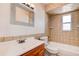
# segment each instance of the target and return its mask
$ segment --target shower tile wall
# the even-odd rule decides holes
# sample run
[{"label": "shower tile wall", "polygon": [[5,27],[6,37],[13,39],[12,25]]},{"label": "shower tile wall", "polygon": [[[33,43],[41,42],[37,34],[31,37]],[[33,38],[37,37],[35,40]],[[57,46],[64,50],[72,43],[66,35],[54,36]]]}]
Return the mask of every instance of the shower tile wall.
[{"label": "shower tile wall", "polygon": [[67,32],[63,31],[62,30],[62,22],[61,24],[62,19],[63,18],[61,18],[63,14],[59,15],[51,15],[49,18],[50,22],[49,20],[49,41],[51,41],[63,43],[72,45],[79,46],[79,27],[78,29],[79,23],[79,11],[75,11],[75,12],[68,13],[72,15],[72,30],[68,32],[66,31]]}]

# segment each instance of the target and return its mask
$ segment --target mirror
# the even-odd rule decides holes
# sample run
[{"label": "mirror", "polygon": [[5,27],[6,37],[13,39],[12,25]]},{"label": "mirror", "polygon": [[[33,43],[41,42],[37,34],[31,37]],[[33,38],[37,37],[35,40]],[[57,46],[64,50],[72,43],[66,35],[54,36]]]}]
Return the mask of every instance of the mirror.
[{"label": "mirror", "polygon": [[11,3],[11,24],[21,25],[28,26],[34,26],[34,13],[33,8],[30,8],[22,3]]}]

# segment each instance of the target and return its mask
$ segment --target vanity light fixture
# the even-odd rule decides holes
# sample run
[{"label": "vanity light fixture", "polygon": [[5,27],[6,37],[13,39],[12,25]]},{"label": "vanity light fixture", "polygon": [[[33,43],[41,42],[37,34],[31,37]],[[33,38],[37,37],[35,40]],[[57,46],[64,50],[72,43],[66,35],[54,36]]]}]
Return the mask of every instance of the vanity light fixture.
[{"label": "vanity light fixture", "polygon": [[34,5],[30,3],[21,3],[24,5],[32,9],[34,9]]}]

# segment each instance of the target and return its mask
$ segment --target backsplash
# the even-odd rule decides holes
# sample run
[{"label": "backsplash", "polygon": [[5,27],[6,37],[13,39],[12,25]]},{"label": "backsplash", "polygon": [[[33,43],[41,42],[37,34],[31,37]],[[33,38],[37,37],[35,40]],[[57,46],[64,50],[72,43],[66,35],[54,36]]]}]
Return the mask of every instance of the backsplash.
[{"label": "backsplash", "polygon": [[7,37],[0,37],[0,42],[8,41],[13,40],[21,40],[27,37],[25,36],[9,36]]},{"label": "backsplash", "polygon": [[38,34],[27,35],[17,36],[6,36],[0,37],[0,42],[8,41],[13,40],[24,40],[28,38],[26,37],[35,37],[37,40],[40,36],[41,37],[46,35],[42,33]]}]

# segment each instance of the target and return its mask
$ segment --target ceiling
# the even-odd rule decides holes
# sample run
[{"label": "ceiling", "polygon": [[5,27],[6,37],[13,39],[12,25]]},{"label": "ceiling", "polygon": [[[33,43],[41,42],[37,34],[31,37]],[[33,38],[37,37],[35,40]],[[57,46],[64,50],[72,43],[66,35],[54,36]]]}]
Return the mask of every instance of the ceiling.
[{"label": "ceiling", "polygon": [[49,9],[51,10],[47,11],[47,13],[52,14],[58,14],[65,13],[79,9],[79,4],[78,3],[75,3],[71,4],[66,4],[60,7],[53,9]]},{"label": "ceiling", "polygon": [[[79,10],[79,3],[38,3],[35,5],[39,5],[44,8],[47,13],[50,14],[60,14],[65,13],[76,10]],[[34,2],[34,4],[35,4],[35,3]]]},{"label": "ceiling", "polygon": [[79,3],[39,3],[44,6],[42,7],[44,7],[46,12],[49,14],[59,14],[68,12],[73,11],[77,9],[79,9]]}]

